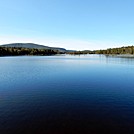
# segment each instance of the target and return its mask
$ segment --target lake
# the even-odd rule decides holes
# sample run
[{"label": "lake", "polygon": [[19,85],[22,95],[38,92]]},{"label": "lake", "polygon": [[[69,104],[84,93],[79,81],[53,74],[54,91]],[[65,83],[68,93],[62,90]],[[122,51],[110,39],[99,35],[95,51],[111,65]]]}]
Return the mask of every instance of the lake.
[{"label": "lake", "polygon": [[121,134],[134,134],[134,58],[107,57],[102,55],[84,55],[78,56],[64,55],[58,55],[56,56],[29,56],[7,57],[0,57],[0,134]]}]

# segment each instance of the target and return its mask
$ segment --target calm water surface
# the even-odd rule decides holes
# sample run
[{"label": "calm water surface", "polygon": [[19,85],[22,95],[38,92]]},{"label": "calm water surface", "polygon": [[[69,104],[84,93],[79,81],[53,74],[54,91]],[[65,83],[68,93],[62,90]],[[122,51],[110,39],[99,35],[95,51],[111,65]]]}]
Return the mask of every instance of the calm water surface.
[{"label": "calm water surface", "polygon": [[62,55],[60,56],[33,56],[11,57],[0,57],[0,134],[121,134],[134,134],[134,58],[123,58],[109,57],[94,55],[74,56]]}]

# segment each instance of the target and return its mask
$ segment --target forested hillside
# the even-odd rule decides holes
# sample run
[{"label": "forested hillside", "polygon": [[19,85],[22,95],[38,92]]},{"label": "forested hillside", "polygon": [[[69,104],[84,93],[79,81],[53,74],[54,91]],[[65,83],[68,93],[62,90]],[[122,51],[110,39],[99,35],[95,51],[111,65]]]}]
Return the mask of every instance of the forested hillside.
[{"label": "forested hillside", "polygon": [[17,47],[19,48],[13,47],[0,47],[0,56],[12,56],[27,55],[49,55],[60,54],[62,53],[57,50],[56,51],[51,49],[41,49],[29,48],[25,48]]},{"label": "forested hillside", "polygon": [[3,47],[7,47],[20,48],[24,48],[37,49],[50,49],[56,51],[62,52],[66,52],[66,49],[57,47],[51,47],[37,44],[33,43],[12,43],[10,44],[5,44],[0,46]]},{"label": "forested hillside", "polygon": [[93,52],[96,54],[134,54],[134,46],[126,46],[128,47],[114,48],[110,48],[106,50],[97,50]]}]

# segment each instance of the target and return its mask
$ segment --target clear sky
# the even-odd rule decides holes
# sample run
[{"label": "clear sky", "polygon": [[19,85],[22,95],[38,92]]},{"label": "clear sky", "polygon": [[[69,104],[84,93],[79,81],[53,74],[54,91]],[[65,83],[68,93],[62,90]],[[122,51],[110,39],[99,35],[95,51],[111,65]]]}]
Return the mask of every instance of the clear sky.
[{"label": "clear sky", "polygon": [[24,42],[37,43],[50,46],[63,47],[67,49],[85,50],[86,49],[100,49],[114,47],[125,46],[130,45],[134,45],[134,0],[0,0],[0,44],[12,43],[19,42]]}]

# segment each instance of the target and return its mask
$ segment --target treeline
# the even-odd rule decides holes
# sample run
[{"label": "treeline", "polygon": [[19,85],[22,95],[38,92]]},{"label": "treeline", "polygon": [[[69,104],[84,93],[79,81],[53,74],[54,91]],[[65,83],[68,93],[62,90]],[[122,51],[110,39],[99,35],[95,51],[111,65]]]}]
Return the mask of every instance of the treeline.
[{"label": "treeline", "polygon": [[134,54],[134,46],[126,46],[128,47],[114,48],[110,48],[106,50],[97,50],[96,49],[95,54]]},{"label": "treeline", "polygon": [[77,51],[67,52],[67,54],[75,55],[88,54],[95,54],[94,51],[86,50],[82,51]]},{"label": "treeline", "polygon": [[17,47],[19,48],[15,47],[0,47],[0,56],[14,56],[29,55],[42,55],[42,56],[46,55],[50,55],[61,54],[61,52],[57,51],[59,50],[45,49],[39,49],[31,48],[27,48]]},{"label": "treeline", "polygon": [[88,50],[83,51],[79,51],[68,53],[69,54],[75,54],[73,55],[82,54],[108,54],[106,55],[111,54],[134,54],[134,46],[128,46],[126,47],[115,48],[111,48],[104,50],[96,50],[92,51]]},{"label": "treeline", "polygon": [[[43,55],[41,56],[49,55],[62,54],[66,53],[65,52],[61,52],[57,50],[49,49],[42,49],[30,48],[14,47],[0,47],[0,56],[12,56],[27,55]],[[89,54],[107,54],[105,55],[112,54],[134,54],[134,46],[129,46],[125,47],[115,48],[111,48],[104,50],[99,50],[89,51],[91,50],[78,51],[66,52],[67,55],[68,54],[74,55]]]}]

